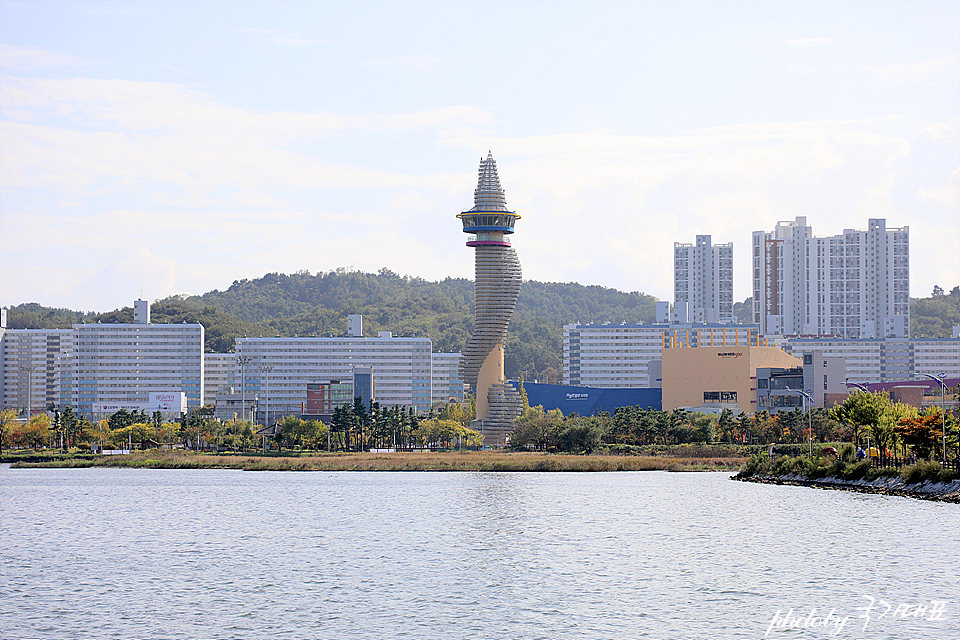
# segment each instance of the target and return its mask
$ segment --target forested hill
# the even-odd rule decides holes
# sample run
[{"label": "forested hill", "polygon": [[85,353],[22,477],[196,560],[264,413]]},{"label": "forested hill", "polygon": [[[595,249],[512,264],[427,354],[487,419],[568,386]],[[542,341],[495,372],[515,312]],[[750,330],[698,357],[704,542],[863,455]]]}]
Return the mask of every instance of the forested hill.
[{"label": "forested hill", "polygon": [[[364,314],[364,335],[375,336],[379,330],[393,331],[394,335],[431,337],[435,351],[459,352],[473,330],[473,281],[449,278],[436,283],[383,270],[375,274],[340,269],[326,273],[268,274],[258,279],[236,281],[225,291],[215,290],[199,296],[175,296],[152,303],[151,322],[199,322],[205,326],[207,351],[232,351],[237,336],[344,336],[349,314]],[[522,284],[518,305],[509,329],[505,365],[507,376],[558,382],[562,377],[562,325],[574,322],[652,322],[655,316],[655,298],[641,293],[627,293],[599,286],[528,281]],[[80,322],[132,322],[132,307],[94,315],[26,303],[8,310],[8,328],[65,328]]]},{"label": "forested hill", "polygon": [[[215,290],[199,296],[176,296],[153,302],[150,319],[156,323],[198,322],[204,325],[208,352],[232,352],[236,336],[345,336],[348,314],[364,314],[364,335],[374,336],[382,329],[400,336],[429,336],[436,351],[459,352],[473,330],[473,281],[449,278],[436,283],[383,270],[375,274],[339,269],[325,273],[268,274],[258,279],[236,281],[225,291]],[[518,305],[509,329],[505,367],[508,376],[558,383],[562,378],[562,325],[576,322],[652,322],[655,317],[655,298],[638,292],[627,293],[599,286],[528,281],[522,284]],[[911,299],[911,334],[917,337],[950,337],[952,326],[960,323],[960,286],[947,293],[938,286],[931,297]],[[9,309],[8,328],[66,328],[81,322],[133,322],[132,307],[99,314],[43,307],[32,302]]]}]

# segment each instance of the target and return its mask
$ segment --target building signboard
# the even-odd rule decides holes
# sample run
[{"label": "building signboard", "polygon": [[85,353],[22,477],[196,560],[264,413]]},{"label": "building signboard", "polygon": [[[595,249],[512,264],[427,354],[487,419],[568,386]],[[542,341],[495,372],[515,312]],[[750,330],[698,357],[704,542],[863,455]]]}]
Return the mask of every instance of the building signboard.
[{"label": "building signboard", "polygon": [[155,411],[160,411],[164,413],[185,413],[187,409],[187,401],[186,394],[182,392],[149,392],[149,402],[117,402],[97,403],[93,404],[93,410],[98,413],[113,413],[121,410],[132,411],[143,411],[151,413]]}]

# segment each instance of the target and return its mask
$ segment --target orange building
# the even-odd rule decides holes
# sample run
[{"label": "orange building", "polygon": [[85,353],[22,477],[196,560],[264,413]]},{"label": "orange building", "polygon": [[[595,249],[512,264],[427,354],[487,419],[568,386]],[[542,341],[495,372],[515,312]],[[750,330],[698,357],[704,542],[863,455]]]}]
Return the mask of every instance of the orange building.
[{"label": "orange building", "polygon": [[715,410],[730,409],[735,413],[743,412],[751,414],[757,410],[756,373],[759,367],[802,367],[802,360],[788,354],[779,348],[765,346],[701,347],[695,348],[680,348],[662,349],[662,410],[681,408]]}]

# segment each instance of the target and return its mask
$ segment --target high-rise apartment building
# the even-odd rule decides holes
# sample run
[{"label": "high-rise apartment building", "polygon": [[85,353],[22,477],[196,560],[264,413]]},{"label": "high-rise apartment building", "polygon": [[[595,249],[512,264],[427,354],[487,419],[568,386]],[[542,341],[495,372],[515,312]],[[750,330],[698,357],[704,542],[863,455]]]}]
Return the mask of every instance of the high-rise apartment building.
[{"label": "high-rise apartment building", "polygon": [[452,402],[462,402],[464,398],[464,384],[459,374],[460,353],[432,353],[432,401],[434,405]]},{"label": "high-rise apartment building", "polygon": [[522,282],[520,263],[509,239],[520,216],[508,210],[504,191],[501,187],[495,161],[488,151],[488,157],[480,161],[478,185],[474,193],[474,207],[456,216],[461,220],[463,232],[470,234],[466,245],[475,249],[475,328],[463,351],[460,363],[460,378],[476,391],[477,413],[476,428],[484,437],[484,443],[489,446],[503,446],[507,435],[513,430],[513,419],[521,413],[522,401],[516,390],[506,382],[504,371],[504,354],[507,328],[518,298]]},{"label": "high-rise apartment building", "polygon": [[134,323],[74,325],[75,345],[69,369],[73,377],[70,395],[62,394],[61,403],[65,406],[72,406],[75,412],[86,415],[98,415],[115,411],[112,407],[150,403],[150,393],[180,392],[185,394],[187,409],[200,408],[204,399],[204,327],[199,324],[149,324],[149,308],[140,304],[140,311]]},{"label": "high-rise apartment building", "polygon": [[413,407],[420,415],[429,412],[432,400],[432,341],[426,337],[394,337],[390,331],[380,331],[377,337],[350,335],[342,337],[274,337],[240,338],[236,339],[236,357],[245,364],[243,370],[234,374],[239,386],[234,391],[247,400],[258,398],[257,418],[261,420],[266,417],[268,402],[270,417],[299,414],[303,411],[307,398],[308,385],[333,381],[353,381],[355,394],[367,402],[370,397],[385,407]]},{"label": "high-rise apartment building", "polygon": [[797,357],[819,352],[825,355],[845,358],[847,381],[862,384],[917,380],[926,374],[935,375],[946,374],[946,378],[960,377],[960,338],[874,338],[852,339],[824,337],[798,337],[789,339],[783,347]]},{"label": "high-rise apartment building", "polygon": [[3,400],[5,408],[43,410],[52,404],[59,408],[71,407],[77,414],[96,417],[125,407],[149,406],[156,394],[184,393],[188,408],[200,407],[203,397],[203,358],[204,328],[198,324],[149,324],[149,302],[138,300],[135,304],[135,322],[115,324],[77,324],[70,329],[54,330],[7,330],[3,332]]},{"label": "high-rise apartment building", "polygon": [[203,404],[215,404],[218,394],[227,392],[234,383],[234,374],[237,367],[236,355],[232,353],[204,353],[204,399]]},{"label": "high-rise apartment building", "polygon": [[710,235],[696,235],[696,244],[674,242],[674,317],[678,322],[733,323],[733,243],[713,245]]},{"label": "high-rise apartment building", "polygon": [[909,337],[909,227],[887,228],[885,219],[869,219],[867,231],[847,229],[833,237],[815,238],[805,217],[797,217],[795,221],[778,222],[773,232],[755,231],[752,240],[752,261],[754,320],[765,334],[805,335],[835,335],[850,339],[857,338]]},{"label": "high-rise apartment building", "polygon": [[2,366],[0,373],[0,384],[2,388],[2,408],[20,410],[38,413],[45,411],[49,405],[61,406],[62,393],[70,394],[70,383],[63,384],[71,378],[68,363],[74,347],[75,337],[72,329],[18,329],[14,330],[0,330],[0,362]]}]

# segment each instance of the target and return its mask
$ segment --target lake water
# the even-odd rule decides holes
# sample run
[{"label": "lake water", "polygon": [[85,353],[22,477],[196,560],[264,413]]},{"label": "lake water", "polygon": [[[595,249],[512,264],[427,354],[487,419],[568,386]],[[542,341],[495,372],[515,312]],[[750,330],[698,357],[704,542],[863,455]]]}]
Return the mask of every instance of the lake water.
[{"label": "lake water", "polygon": [[0,635],[5,638],[659,638],[696,639],[777,638],[960,639],[960,506],[904,498],[734,482],[719,473],[316,473],[122,469],[12,470],[4,464],[0,472]]}]

